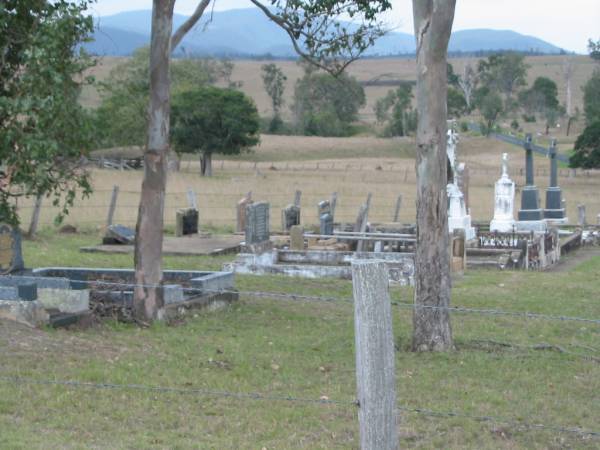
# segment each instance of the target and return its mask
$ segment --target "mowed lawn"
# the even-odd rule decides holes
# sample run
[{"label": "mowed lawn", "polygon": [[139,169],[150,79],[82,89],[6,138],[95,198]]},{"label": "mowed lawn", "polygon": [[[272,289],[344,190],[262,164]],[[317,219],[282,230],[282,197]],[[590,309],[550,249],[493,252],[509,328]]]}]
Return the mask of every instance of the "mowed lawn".
[{"label": "mowed lawn", "polygon": [[[240,301],[225,310],[198,313],[172,324],[156,324],[146,330],[109,321],[85,330],[32,330],[0,322],[0,376],[42,381],[60,380],[176,388],[180,391],[16,383],[0,378],[0,448],[170,448],[358,448],[359,439],[355,391],[353,313],[349,280],[307,280],[278,277],[236,276],[236,287],[243,292]],[[411,309],[393,307],[398,401],[401,410],[399,431],[402,448],[599,448],[600,437],[529,427],[525,424],[600,430],[600,327],[597,323],[537,319],[487,314],[457,313],[451,316],[457,351],[441,354],[416,354],[408,351],[411,331]],[[566,273],[471,271],[454,282],[453,304],[470,308],[503,310],[600,319],[600,257],[594,257]],[[43,235],[35,242],[25,242],[25,256],[29,266],[64,265],[131,267],[131,257],[81,254],[76,249],[96,242],[96,235]],[[215,269],[231,257],[212,258],[165,258],[166,268]],[[248,294],[258,291],[337,297],[339,301],[278,300]],[[492,416],[503,420],[478,421],[467,417],[439,417],[407,411],[413,409],[460,413],[470,416]],[[391,288],[394,302],[412,302],[411,288]],[[340,403],[322,404],[293,399],[332,400]],[[270,398],[246,398],[247,393],[257,393]],[[224,394],[209,395],[193,389]]]}]

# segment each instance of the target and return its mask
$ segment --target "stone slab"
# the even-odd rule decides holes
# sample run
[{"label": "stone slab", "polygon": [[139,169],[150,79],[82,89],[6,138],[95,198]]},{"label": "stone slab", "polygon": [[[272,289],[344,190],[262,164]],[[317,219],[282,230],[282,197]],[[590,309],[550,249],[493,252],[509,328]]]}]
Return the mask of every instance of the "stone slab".
[{"label": "stone slab", "polygon": [[110,225],[107,229],[105,235],[103,239],[103,244],[117,244],[132,245],[135,240],[135,230],[122,225]]},{"label": "stone slab", "polygon": [[548,230],[548,225],[546,220],[532,220],[530,221],[516,221],[516,227],[517,231],[525,231],[544,232]]},{"label": "stone slab", "polygon": [[[244,240],[244,236],[234,235],[217,235],[209,237],[204,237],[195,235],[181,237],[165,236],[163,239],[163,254],[171,256],[186,255],[217,255],[233,253],[238,253],[241,249],[240,245]],[[134,249],[133,245],[99,245],[97,246],[80,248],[80,251],[94,253],[113,253],[118,254],[127,253],[133,253]]]},{"label": "stone slab", "polygon": [[38,301],[24,301],[0,300],[0,319],[7,319],[33,327],[43,326],[47,324],[49,320],[49,316],[43,305]]},{"label": "stone slab", "polygon": [[49,289],[38,289],[38,301],[47,309],[56,309],[63,313],[79,313],[89,311],[89,290],[85,289],[81,290]]}]

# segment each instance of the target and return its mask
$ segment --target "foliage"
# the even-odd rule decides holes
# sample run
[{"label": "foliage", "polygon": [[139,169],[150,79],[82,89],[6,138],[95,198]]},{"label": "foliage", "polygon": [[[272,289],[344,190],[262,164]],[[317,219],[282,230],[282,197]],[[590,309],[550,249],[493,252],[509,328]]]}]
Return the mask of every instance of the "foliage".
[{"label": "foliage", "polygon": [[570,167],[576,168],[595,169],[600,168],[600,120],[597,120],[589,125],[588,125],[578,137],[575,143],[574,153],[570,158],[569,163]]},{"label": "foliage", "polygon": [[557,85],[554,81],[546,77],[537,77],[532,87],[519,93],[519,101],[527,113],[543,112],[549,109],[557,110],[559,106]]},{"label": "foliage", "polygon": [[492,131],[496,121],[501,114],[503,110],[503,103],[502,99],[498,93],[494,92],[490,92],[481,99],[479,104],[479,108],[483,116],[486,121],[484,134],[488,135]]},{"label": "foliage", "polygon": [[591,58],[596,61],[600,61],[600,38],[599,40],[594,42],[592,39],[589,39],[587,48]]},{"label": "foliage", "polygon": [[451,63],[447,62],[447,81],[449,86],[451,86],[458,87],[460,78],[454,71],[454,69]]},{"label": "foliage", "polygon": [[383,97],[377,100],[374,109],[377,121],[378,123],[387,123],[384,132],[384,136],[404,136],[411,132],[416,130],[416,113],[412,107],[412,101],[413,97],[411,84],[405,83],[399,86],[396,90],[391,90]]},{"label": "foliage", "polygon": [[[326,0],[251,0],[263,13],[288,34],[297,53],[304,59],[310,61],[318,67],[336,75],[341,74],[347,65],[356,59],[381,36],[386,32],[377,18],[379,14],[391,9],[391,2],[387,0]],[[351,18],[351,22],[343,22],[337,19],[344,16]]]},{"label": "foliage", "polygon": [[311,72],[306,72],[303,77],[299,79],[295,85],[293,111],[298,131],[302,134],[308,135],[331,136],[342,136],[350,134],[351,129],[350,124],[357,119],[359,109],[365,104],[366,100],[364,90],[355,78],[343,73],[336,77],[327,73]]},{"label": "foliage", "polygon": [[61,207],[60,220],[74,201],[77,189],[82,189],[84,195],[91,191],[87,175],[79,166],[80,157],[89,149],[90,130],[88,117],[77,102],[82,85],[92,82],[82,74],[94,63],[78,46],[93,29],[92,17],[84,15],[89,3],[85,0],[77,1],[5,0],[0,5],[0,98],[0,220],[16,224],[18,220],[13,201],[14,197],[44,195],[53,198],[53,204]]},{"label": "foliage", "polygon": [[261,69],[263,82],[265,89],[271,100],[274,114],[269,126],[269,132],[277,132],[283,125],[280,115],[280,110],[284,103],[283,95],[287,78],[276,64],[272,63],[262,65]]},{"label": "foliage", "polygon": [[467,103],[465,97],[463,93],[457,89],[453,87],[449,87],[447,94],[447,110],[449,118],[458,118],[468,112],[468,108]]},{"label": "foliage", "polygon": [[586,83],[583,88],[584,94],[584,111],[587,125],[600,119],[600,70],[595,70],[591,78]]},{"label": "foliage", "polygon": [[[145,47],[135,51],[133,57],[112,70],[107,80],[101,84],[102,103],[95,113],[95,118],[97,134],[97,146],[102,148],[117,146],[143,145],[146,136],[147,118],[147,112],[149,97],[149,48]],[[235,85],[231,80],[231,75],[233,68],[233,63],[227,60],[217,60],[209,58],[188,58],[174,61],[170,66],[171,76],[171,90],[173,94],[194,89],[201,86],[223,82],[231,86]]]},{"label": "foliage", "polygon": [[487,60],[480,60],[478,64],[478,77],[481,83],[492,91],[499,91],[507,97],[511,97],[517,88],[526,84],[526,77],[528,66],[524,61],[524,55],[512,52],[505,53],[496,53],[488,56]]},{"label": "foliage", "polygon": [[230,88],[226,89],[208,86],[188,91],[181,91],[173,96],[171,120],[172,120],[171,135],[176,151],[182,153],[206,153],[237,154],[258,143],[259,119],[258,113],[252,100],[241,92]]}]

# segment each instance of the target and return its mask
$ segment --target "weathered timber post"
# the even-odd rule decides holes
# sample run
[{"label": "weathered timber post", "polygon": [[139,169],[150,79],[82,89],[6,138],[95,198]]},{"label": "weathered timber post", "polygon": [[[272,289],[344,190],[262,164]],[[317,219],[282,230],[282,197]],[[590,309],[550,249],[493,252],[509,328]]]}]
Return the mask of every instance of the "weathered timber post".
[{"label": "weathered timber post", "polygon": [[393,222],[398,222],[399,218],[400,208],[401,210],[402,199],[402,195],[399,195],[397,198],[396,202],[394,215],[393,220]]},{"label": "weathered timber post", "polygon": [[42,196],[38,195],[36,198],[33,211],[29,229],[28,232],[28,237],[32,237],[36,234],[38,225],[42,202]]},{"label": "weathered timber post", "polygon": [[352,261],[352,271],[355,321],[356,373],[359,424],[360,434],[360,449],[365,450],[396,450],[398,445],[394,350],[391,307],[388,284],[388,272],[384,261],[368,260]]},{"label": "weathered timber post", "polygon": [[119,186],[115,185],[112,192],[107,219],[107,226],[108,226],[112,225],[118,197],[119,191]]}]

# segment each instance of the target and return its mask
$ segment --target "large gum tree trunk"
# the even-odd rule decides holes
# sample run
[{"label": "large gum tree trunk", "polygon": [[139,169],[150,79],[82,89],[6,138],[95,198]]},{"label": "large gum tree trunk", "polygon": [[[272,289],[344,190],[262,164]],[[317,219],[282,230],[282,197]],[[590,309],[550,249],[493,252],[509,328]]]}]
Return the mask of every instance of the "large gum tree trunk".
[{"label": "large gum tree trunk", "polygon": [[145,166],[140,203],[136,228],[135,267],[134,314],[137,320],[147,322],[156,319],[163,304],[162,289],[158,287],[162,282],[162,254],[164,201],[167,171],[167,158],[169,145],[170,93],[169,67],[170,61],[173,8],[175,0],[154,0],[153,4],[151,48],[150,53],[150,99],[147,144],[144,157]]},{"label": "large gum tree trunk", "polygon": [[447,113],[446,109],[447,87],[447,50],[455,9],[455,0],[413,0],[414,27],[417,44],[417,92],[416,96],[418,115],[416,170],[417,176],[417,241],[415,259],[416,268],[412,347],[414,351],[443,351],[453,348],[449,311],[434,307],[449,307],[451,288],[446,184],[447,176],[447,158],[446,151]]}]

